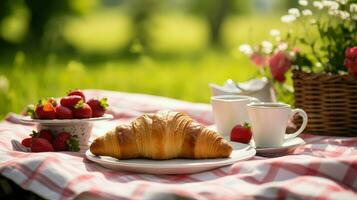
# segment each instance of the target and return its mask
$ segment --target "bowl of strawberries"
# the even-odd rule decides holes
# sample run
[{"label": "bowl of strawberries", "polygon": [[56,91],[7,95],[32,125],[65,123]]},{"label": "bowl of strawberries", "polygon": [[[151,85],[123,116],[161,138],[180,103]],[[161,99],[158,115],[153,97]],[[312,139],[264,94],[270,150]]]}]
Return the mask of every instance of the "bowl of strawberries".
[{"label": "bowl of strawberries", "polygon": [[56,99],[52,97],[45,99],[39,101],[37,105],[30,105],[28,109],[28,116],[23,117],[20,121],[36,124],[38,133],[42,130],[49,130],[54,138],[56,138],[58,134],[65,132],[70,133],[71,137],[78,139],[80,151],[88,149],[88,143],[93,125],[94,121],[109,120],[113,118],[111,114],[106,114],[107,107],[109,106],[106,98],[99,99],[93,98],[87,100],[84,94],[81,90],[77,89],[68,92],[67,96]]}]

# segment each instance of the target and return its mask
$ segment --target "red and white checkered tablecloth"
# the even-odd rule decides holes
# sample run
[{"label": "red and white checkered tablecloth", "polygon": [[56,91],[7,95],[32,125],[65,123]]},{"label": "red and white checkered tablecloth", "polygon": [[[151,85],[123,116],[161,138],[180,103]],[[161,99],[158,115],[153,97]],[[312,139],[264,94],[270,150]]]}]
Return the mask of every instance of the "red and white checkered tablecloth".
[{"label": "red and white checkered tablecloth", "polygon": [[[188,175],[157,175],[141,174],[117,171],[106,169],[88,160],[80,153],[59,152],[45,153],[29,153],[14,151],[11,144],[11,139],[21,140],[26,137],[35,127],[16,123],[16,119],[10,115],[0,123],[0,173],[15,182],[23,188],[48,199],[98,198],[111,199],[164,199],[182,197],[190,199],[278,199],[286,198],[297,199],[357,199],[357,138],[329,137],[324,136],[302,135],[307,143],[288,155],[275,158],[266,158],[257,156],[247,161],[238,162],[232,165],[200,173]],[[93,138],[112,128],[118,123],[127,122],[139,115],[146,112],[152,112],[162,109],[169,109],[185,112],[204,125],[213,125],[212,116],[209,105],[192,103],[148,95],[123,93],[98,90],[86,90],[86,96],[108,97],[115,120],[96,124],[93,131]]]}]

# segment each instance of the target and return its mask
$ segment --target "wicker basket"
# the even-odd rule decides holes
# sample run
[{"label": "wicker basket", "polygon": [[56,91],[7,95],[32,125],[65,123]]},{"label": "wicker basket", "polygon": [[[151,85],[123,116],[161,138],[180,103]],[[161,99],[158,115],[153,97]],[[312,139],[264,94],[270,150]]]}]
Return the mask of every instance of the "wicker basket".
[{"label": "wicker basket", "polygon": [[[357,136],[357,77],[342,75],[313,74],[295,70],[293,72],[293,76],[295,100],[295,106],[303,109],[307,112],[309,119],[307,127],[305,131],[309,133],[321,135],[350,136]],[[301,124],[301,119],[296,119],[297,124]]]}]

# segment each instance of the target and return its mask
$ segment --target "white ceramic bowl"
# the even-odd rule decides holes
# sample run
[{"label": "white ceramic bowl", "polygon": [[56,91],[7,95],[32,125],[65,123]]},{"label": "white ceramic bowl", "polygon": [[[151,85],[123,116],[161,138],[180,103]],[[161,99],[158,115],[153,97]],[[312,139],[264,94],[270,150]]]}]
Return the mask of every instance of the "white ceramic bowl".
[{"label": "white ceramic bowl", "polygon": [[112,119],[114,117],[109,114],[105,114],[104,116],[96,118],[78,119],[47,119],[33,119],[28,116],[22,118],[21,121],[28,123],[36,124],[37,130],[41,130],[46,129],[51,131],[55,136],[61,132],[69,132],[73,136],[78,136],[80,151],[83,152],[88,149],[88,143],[91,133],[93,126],[93,122],[97,121],[108,120]]}]

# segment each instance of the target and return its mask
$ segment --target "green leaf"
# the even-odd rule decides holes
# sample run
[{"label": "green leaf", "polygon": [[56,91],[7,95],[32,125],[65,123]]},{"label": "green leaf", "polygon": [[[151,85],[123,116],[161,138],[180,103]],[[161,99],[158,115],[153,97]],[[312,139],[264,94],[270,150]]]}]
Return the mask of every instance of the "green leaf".
[{"label": "green leaf", "polygon": [[26,110],[26,114],[32,118],[36,118],[35,107],[36,109],[35,105],[31,104],[27,106]]},{"label": "green leaf", "polygon": [[67,139],[67,146],[69,151],[77,152],[80,151],[79,144],[78,136],[74,135],[76,136],[72,136],[68,141]]},{"label": "green leaf", "polygon": [[249,129],[251,128],[251,126],[248,122],[244,122],[243,127]]},{"label": "green leaf", "polygon": [[82,100],[78,101],[76,105],[73,107],[76,109],[82,108],[84,104],[83,98]]},{"label": "green leaf", "polygon": [[29,135],[33,138],[39,137],[39,132],[38,132],[34,130],[33,129],[32,134]]},{"label": "green leaf", "polygon": [[107,108],[109,105],[107,102],[107,98],[103,98],[100,100],[100,104],[103,108]]},{"label": "green leaf", "polygon": [[41,105],[45,105],[47,101],[46,99],[40,99],[38,104]]}]

